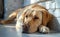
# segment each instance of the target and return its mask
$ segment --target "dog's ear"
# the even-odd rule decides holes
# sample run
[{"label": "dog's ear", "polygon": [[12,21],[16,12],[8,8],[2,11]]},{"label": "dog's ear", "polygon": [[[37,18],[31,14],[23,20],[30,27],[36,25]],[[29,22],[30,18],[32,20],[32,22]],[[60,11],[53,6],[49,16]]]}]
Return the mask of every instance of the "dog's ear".
[{"label": "dog's ear", "polygon": [[42,13],[42,25],[47,25],[47,23],[51,20],[52,16],[47,10],[43,10]]}]

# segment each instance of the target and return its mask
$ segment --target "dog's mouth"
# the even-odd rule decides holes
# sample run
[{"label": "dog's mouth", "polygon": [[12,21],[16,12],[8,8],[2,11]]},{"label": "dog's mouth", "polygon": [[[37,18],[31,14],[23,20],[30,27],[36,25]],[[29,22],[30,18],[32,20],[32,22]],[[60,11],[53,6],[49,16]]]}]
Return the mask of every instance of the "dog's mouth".
[{"label": "dog's mouth", "polygon": [[25,24],[27,25],[23,25],[23,33],[28,33],[30,27],[29,24]]}]

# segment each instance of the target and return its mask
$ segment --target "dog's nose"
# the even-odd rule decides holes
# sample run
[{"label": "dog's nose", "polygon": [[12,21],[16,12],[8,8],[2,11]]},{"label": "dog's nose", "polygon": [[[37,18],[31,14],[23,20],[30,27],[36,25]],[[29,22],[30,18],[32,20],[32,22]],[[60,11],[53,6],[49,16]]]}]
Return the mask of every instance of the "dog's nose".
[{"label": "dog's nose", "polygon": [[29,29],[29,25],[23,25],[23,33],[28,33]]}]

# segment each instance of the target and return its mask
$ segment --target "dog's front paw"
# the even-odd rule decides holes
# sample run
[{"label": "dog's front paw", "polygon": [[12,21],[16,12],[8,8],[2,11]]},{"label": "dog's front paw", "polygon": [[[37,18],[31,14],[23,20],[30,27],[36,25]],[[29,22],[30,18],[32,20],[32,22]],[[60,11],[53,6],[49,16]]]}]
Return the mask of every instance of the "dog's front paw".
[{"label": "dog's front paw", "polygon": [[49,33],[50,31],[48,27],[44,26],[40,27],[39,28],[39,32],[44,33]]}]

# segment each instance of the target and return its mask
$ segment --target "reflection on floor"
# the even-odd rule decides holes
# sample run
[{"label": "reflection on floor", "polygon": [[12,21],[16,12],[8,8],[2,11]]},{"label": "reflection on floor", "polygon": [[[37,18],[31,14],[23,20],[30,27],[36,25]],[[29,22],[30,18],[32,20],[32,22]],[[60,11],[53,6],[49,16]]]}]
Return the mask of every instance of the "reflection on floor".
[{"label": "reflection on floor", "polygon": [[4,26],[0,25],[0,37],[59,37],[60,35],[60,33],[56,33],[44,34],[36,33],[32,34],[28,34],[17,32],[14,26],[8,26],[4,25],[6,26],[2,25]]}]

